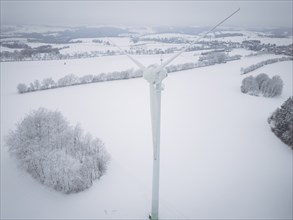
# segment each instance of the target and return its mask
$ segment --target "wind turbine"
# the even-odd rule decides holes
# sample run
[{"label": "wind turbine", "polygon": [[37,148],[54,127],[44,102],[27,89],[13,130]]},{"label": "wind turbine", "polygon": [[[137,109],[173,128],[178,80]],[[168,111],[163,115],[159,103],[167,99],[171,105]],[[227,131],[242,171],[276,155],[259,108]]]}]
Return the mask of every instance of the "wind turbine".
[{"label": "wind turbine", "polygon": [[231,14],[216,25],[208,31],[203,35],[197,38],[195,42],[193,42],[188,46],[184,48],[179,52],[164,62],[161,63],[161,65],[154,64],[147,67],[147,68],[137,60],[127,53],[121,48],[111,41],[118,49],[138,66],[143,72],[143,78],[149,83],[150,97],[150,103],[151,121],[152,129],[153,151],[153,172],[152,195],[152,208],[150,216],[149,214],[149,219],[154,220],[158,220],[159,214],[159,183],[160,161],[160,129],[161,107],[161,92],[164,87],[162,82],[167,76],[167,72],[164,68],[180,55],[184,52],[194,44],[211,32],[235,14],[241,9],[239,8]]}]

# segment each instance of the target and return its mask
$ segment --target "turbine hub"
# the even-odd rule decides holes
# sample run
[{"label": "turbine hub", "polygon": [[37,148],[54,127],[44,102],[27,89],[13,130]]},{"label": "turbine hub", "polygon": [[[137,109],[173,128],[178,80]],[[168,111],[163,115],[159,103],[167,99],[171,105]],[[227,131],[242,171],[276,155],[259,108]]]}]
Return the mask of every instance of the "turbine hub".
[{"label": "turbine hub", "polygon": [[143,78],[147,81],[152,84],[158,84],[162,82],[167,76],[168,75],[166,70],[164,69],[160,70],[159,72],[155,71],[158,66],[159,65],[150,65],[143,73]]}]

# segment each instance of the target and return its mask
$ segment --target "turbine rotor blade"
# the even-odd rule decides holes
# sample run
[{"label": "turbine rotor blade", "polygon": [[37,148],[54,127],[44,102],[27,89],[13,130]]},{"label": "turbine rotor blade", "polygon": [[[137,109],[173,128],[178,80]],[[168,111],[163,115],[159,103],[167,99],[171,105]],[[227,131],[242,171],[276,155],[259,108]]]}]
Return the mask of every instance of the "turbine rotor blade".
[{"label": "turbine rotor blade", "polygon": [[113,42],[112,40],[108,40],[116,47],[125,55],[131,60],[141,69],[142,69],[143,71],[147,68],[137,60],[134,58],[124,50]]},{"label": "turbine rotor blade", "polygon": [[203,35],[197,38],[196,41],[193,42],[188,46],[184,48],[179,52],[164,62],[158,67],[154,70],[155,72],[159,72],[165,67],[169,64],[180,55],[188,49],[194,44],[198,42],[201,38],[203,38],[208,34],[214,30],[223,23],[235,14],[241,9],[239,8],[231,14],[216,25],[208,31]]}]

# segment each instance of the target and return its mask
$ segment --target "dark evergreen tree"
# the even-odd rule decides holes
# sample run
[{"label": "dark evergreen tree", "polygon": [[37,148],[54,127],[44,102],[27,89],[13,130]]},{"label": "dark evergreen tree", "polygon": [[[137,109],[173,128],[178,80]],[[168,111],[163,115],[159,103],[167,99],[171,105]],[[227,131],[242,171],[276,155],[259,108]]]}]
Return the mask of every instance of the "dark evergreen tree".
[{"label": "dark evergreen tree", "polygon": [[281,139],[282,141],[293,149],[293,101],[292,97],[289,97],[280,108],[279,108],[268,118],[268,122],[271,126],[271,130],[275,133],[275,135]]}]

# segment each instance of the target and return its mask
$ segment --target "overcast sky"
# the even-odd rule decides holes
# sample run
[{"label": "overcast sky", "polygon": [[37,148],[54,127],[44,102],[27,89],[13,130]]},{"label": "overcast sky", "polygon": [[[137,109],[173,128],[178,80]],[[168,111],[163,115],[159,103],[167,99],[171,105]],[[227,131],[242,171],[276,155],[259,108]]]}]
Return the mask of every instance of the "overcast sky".
[{"label": "overcast sky", "polygon": [[1,0],[1,24],[36,24],[59,25],[124,25],[202,25],[208,26],[213,25],[240,7],[240,12],[227,22],[225,26],[237,26],[254,27],[273,26],[292,27],[292,0],[284,1],[280,0],[272,1],[179,1],[79,1],[47,1],[43,0],[25,1],[26,0],[17,1]]}]

